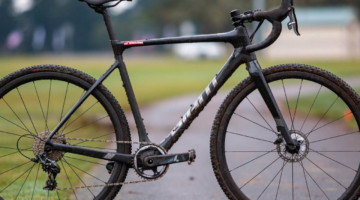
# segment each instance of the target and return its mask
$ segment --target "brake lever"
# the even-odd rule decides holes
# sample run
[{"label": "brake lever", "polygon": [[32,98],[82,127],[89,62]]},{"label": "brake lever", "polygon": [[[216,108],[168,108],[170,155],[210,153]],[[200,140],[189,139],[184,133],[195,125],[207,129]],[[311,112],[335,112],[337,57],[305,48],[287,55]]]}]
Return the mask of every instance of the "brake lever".
[{"label": "brake lever", "polygon": [[299,30],[298,27],[298,23],[295,11],[295,8],[291,7],[291,10],[288,15],[290,19],[289,23],[286,25],[288,25],[288,29],[291,30],[293,29],[296,35],[299,36],[300,36]]}]

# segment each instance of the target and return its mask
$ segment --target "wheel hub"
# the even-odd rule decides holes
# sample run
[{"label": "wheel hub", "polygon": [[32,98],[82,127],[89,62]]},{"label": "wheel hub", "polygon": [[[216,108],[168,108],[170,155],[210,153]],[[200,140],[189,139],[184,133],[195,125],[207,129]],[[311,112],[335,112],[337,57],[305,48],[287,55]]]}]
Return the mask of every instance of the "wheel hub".
[{"label": "wheel hub", "polygon": [[297,149],[291,150],[289,149],[284,142],[277,144],[277,151],[280,157],[284,160],[288,162],[299,162],[303,160],[307,155],[309,151],[309,142],[307,136],[303,133],[299,131],[295,130],[291,130],[290,132],[291,136],[292,139],[297,141],[300,144],[295,148]]},{"label": "wheel hub", "polygon": [[[45,152],[45,142],[48,137],[48,136],[52,133],[48,131],[44,131],[37,136],[35,137],[33,145],[33,152],[35,156],[39,155],[41,153]],[[60,151],[54,151],[56,150],[52,151],[46,152],[47,158],[48,158],[56,162],[61,160],[64,155],[64,152]],[[51,141],[51,142],[61,144],[66,144],[66,141],[64,135],[55,134]]]}]

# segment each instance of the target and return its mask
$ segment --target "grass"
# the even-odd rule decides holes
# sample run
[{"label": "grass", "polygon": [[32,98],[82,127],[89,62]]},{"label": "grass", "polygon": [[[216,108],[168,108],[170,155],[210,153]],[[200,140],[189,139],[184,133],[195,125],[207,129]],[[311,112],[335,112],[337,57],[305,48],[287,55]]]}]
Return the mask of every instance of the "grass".
[{"label": "grass", "polygon": [[[221,68],[227,59],[211,60],[183,60],[179,58],[169,57],[162,58],[156,57],[136,57],[126,59],[125,55],[125,62],[128,68],[128,72],[138,101],[140,105],[145,105],[163,99],[188,93],[200,93],[207,85]],[[100,77],[103,72],[112,64],[114,60],[111,56],[100,55],[83,55],[57,56],[51,55],[49,56],[20,56],[0,57],[0,77],[22,68],[29,66],[44,64],[56,64],[75,68],[85,72],[96,78]],[[341,77],[351,76],[355,74],[360,74],[360,60],[333,60],[331,61],[306,61],[301,63],[313,65],[327,70]],[[114,71],[104,83],[104,84],[114,95],[117,98],[124,109],[128,109],[127,100],[122,87],[122,83],[118,72]],[[243,65],[234,74],[225,85],[225,89],[229,89],[233,87],[248,75]],[[282,63],[292,63],[284,61],[259,61],[263,67],[267,67]]]}]

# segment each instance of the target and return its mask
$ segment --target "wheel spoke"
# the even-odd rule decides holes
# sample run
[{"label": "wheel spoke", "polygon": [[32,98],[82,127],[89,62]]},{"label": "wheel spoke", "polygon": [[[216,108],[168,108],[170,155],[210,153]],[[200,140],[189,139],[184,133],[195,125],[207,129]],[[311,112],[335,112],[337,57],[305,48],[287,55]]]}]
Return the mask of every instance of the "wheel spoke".
[{"label": "wheel spoke", "polygon": [[270,153],[274,152],[276,149],[274,149],[272,150],[267,152],[249,161],[245,163],[238,166],[231,170],[228,171],[231,172],[244,166],[262,157],[264,157],[264,156],[269,154]]},{"label": "wheel spoke", "polygon": [[56,192],[58,199],[59,200],[60,200],[60,197],[58,191],[56,191]]},{"label": "wheel spoke", "polygon": [[[73,186],[70,180],[69,176],[63,163],[63,161],[60,161],[66,176],[68,182],[71,188],[73,188]],[[76,199],[78,199],[76,193],[74,189],[70,189],[72,190],[74,194]]]},{"label": "wheel spoke", "polygon": [[348,189],[346,187],[332,176],[322,168],[318,166],[318,165],[308,158],[306,156],[306,159],[319,169],[325,174],[332,179],[338,184],[344,188],[344,189]]},{"label": "wheel spoke", "polygon": [[302,78],[301,83],[299,89],[298,95],[297,96],[295,109],[293,117],[291,121],[292,121],[292,128],[290,129],[295,130],[294,123],[295,120],[298,107],[298,105],[299,101],[302,88],[303,84],[303,80]]},{"label": "wheel spoke", "polygon": [[[0,160],[1,158],[5,158],[5,157],[19,153],[20,152],[16,151],[2,156],[0,156]],[[0,146],[0,148],[1,148],[1,147]]]},{"label": "wheel spoke", "polygon": [[[67,120],[62,128],[61,132],[60,130],[59,132],[63,133],[67,127],[71,125],[70,123],[73,123],[69,120]],[[84,89],[83,91],[80,95],[78,99],[78,102],[86,92]]]},{"label": "wheel spoke", "polygon": [[355,132],[346,133],[341,135],[330,137],[322,139],[316,140],[312,142],[309,143],[311,144],[315,144],[313,143],[321,142],[334,139],[347,136],[360,133],[359,131],[355,131]]},{"label": "wheel spoke", "polygon": [[90,107],[80,114],[80,115],[70,122],[65,126],[64,127],[62,131],[62,133],[64,132],[67,127],[68,127],[80,118],[86,113],[90,110],[97,104],[100,102],[95,102],[95,103],[90,106]]},{"label": "wheel spoke", "polygon": [[248,101],[260,116],[272,131],[274,133],[277,135],[277,133],[272,127],[262,114],[255,106],[249,99],[247,96],[246,98]]},{"label": "wheel spoke", "polygon": [[307,178],[305,172],[306,174],[305,169],[303,166],[302,161],[300,161],[300,166],[302,167],[305,181],[307,189],[308,194],[309,196],[309,200],[311,200],[311,196],[308,182]]},{"label": "wheel spoke", "polygon": [[31,198],[31,200],[33,199],[36,186],[39,172],[40,168],[40,164],[39,163],[36,175],[34,184],[32,193]]},{"label": "wheel spoke", "polygon": [[242,134],[229,131],[226,132],[228,133],[239,136],[249,138],[256,140],[265,142],[273,144],[273,142],[268,140],[263,139],[250,136],[244,135]]},{"label": "wheel spoke", "polygon": [[7,135],[12,135],[20,137],[24,135],[19,134],[6,131],[0,131],[0,133],[9,134]]},{"label": "wheel spoke", "polygon": [[64,110],[67,97],[68,91],[69,83],[67,83],[66,89],[63,102],[62,107],[62,108],[59,121],[61,121],[63,117],[63,114]]},{"label": "wheel spoke", "polygon": [[[69,163],[67,163],[68,165],[73,167],[78,170],[94,178],[105,184],[106,182],[97,177],[93,175],[88,172],[85,171],[81,169],[76,166]],[[106,166],[105,164],[104,166]]]},{"label": "wheel spoke", "polygon": [[12,168],[2,172],[0,174],[1,175],[5,174],[15,169],[23,166],[33,161],[29,161],[24,163],[23,163]]},{"label": "wheel spoke", "polygon": [[67,162],[65,158],[64,159],[65,163],[66,163],[77,177],[86,188],[92,195],[94,198],[95,196],[93,193],[81,178],[76,172],[71,165]]},{"label": "wheel spoke", "polygon": [[94,162],[82,159],[72,157],[68,156],[63,156],[66,158],[72,159],[85,162],[93,164],[107,166],[105,164]]},{"label": "wheel spoke", "polygon": [[[97,139],[111,135],[114,135],[116,133],[113,131],[110,133],[109,133],[98,136],[90,138],[88,139]],[[78,146],[76,145],[82,144],[90,141],[82,141],[80,142],[72,145]]]},{"label": "wheel spoke", "polygon": [[282,173],[282,172],[284,168],[287,163],[284,161],[283,165],[273,178],[271,180],[264,190],[263,190],[257,199],[260,199],[261,197],[265,192],[268,188],[274,181],[279,174]]},{"label": "wheel spoke", "polygon": [[35,133],[38,133],[35,126],[31,116],[29,112],[22,96],[19,90],[19,88],[16,88],[19,96],[25,109],[31,123],[34,129]]},{"label": "wheel spoke", "polygon": [[45,129],[43,130],[49,130],[49,128],[47,124],[47,120],[45,116],[45,114],[40,98],[37,87],[35,82],[33,80],[33,84],[37,98],[37,99],[39,103],[40,108],[45,124]]},{"label": "wheel spoke", "polygon": [[26,177],[25,180],[21,186],[20,190],[18,192],[18,194],[17,194],[15,199],[17,199],[20,193],[28,178],[32,170],[36,164],[37,163],[34,163],[30,170],[29,171],[29,172]]},{"label": "wheel spoke", "polygon": [[321,126],[311,131],[312,132],[314,132],[320,129],[330,125],[342,119],[351,114],[353,113],[350,113],[352,112],[348,113],[336,119]]},{"label": "wheel spoke", "polygon": [[10,123],[23,130],[26,131],[26,132],[32,134],[30,135],[34,135],[34,133],[33,133],[26,128],[27,127],[24,128],[17,124],[13,122],[2,116],[0,116],[0,118]]},{"label": "wheel spoke", "polygon": [[[294,194],[295,196],[294,191],[294,162],[292,162],[291,164],[291,168],[292,178],[291,176],[292,182],[292,200],[294,200]],[[294,155],[292,155],[292,161],[294,159]]]},{"label": "wheel spoke", "polygon": [[49,127],[48,126],[49,109],[51,97],[52,84],[52,80],[50,80],[49,89],[48,95],[47,106],[45,121],[45,130],[50,131]]},{"label": "wheel spoke", "polygon": [[5,118],[0,116],[3,119],[22,129],[29,133],[33,134],[27,127],[25,124],[14,110],[8,103],[5,99],[5,97],[2,98],[2,99],[5,103],[7,106],[12,112],[24,127],[20,127],[22,126],[15,124],[17,123],[12,122],[9,120]]},{"label": "wheel spoke", "polygon": [[[227,153],[259,153],[270,152],[268,151],[252,151],[244,150],[242,151],[224,151]],[[277,151],[272,151],[275,152]]]},{"label": "wheel spoke", "polygon": [[28,149],[32,149],[32,147],[27,148],[23,149],[12,148],[8,147],[0,147],[0,149],[12,149],[17,151],[15,151],[10,153],[0,156],[0,160],[1,158],[5,158],[5,157],[19,153],[21,152],[19,151],[33,151]]},{"label": "wheel spoke", "polygon": [[241,189],[244,187],[253,180],[267,169],[277,161],[281,158],[279,157],[273,161],[268,165],[264,168],[252,178],[243,185],[244,186],[238,187]]},{"label": "wheel spoke", "polygon": [[244,119],[248,121],[261,127],[271,132],[272,132],[274,131],[258,123],[243,116],[234,112],[234,116],[235,115]]},{"label": "wheel spoke", "polygon": [[282,170],[281,168],[281,172],[278,185],[276,193],[275,200],[277,199],[279,192],[280,187],[283,174],[284,168],[287,163],[284,159]]},{"label": "wheel spoke", "polygon": [[307,137],[309,137],[312,132],[314,132],[314,131],[317,127],[319,123],[323,120],[326,115],[331,109],[335,104],[339,98],[339,96],[337,96],[337,97],[328,108],[323,114],[312,129],[307,133]]},{"label": "wheel spoke", "polygon": [[292,115],[290,107],[289,100],[285,87],[284,80],[280,80],[282,81],[282,85],[284,93],[287,106],[291,122],[291,123],[293,127],[293,123],[294,124]]},{"label": "wheel spoke", "polygon": [[322,188],[321,187],[317,182],[305,168],[302,162],[300,162],[300,166],[301,165],[303,169],[306,173],[312,180],[320,190],[325,196],[328,200],[329,200],[329,198]]},{"label": "wheel spoke", "polygon": [[312,149],[311,148],[312,152],[314,152],[322,156],[323,157],[324,157],[334,162],[340,164],[338,165],[342,165],[342,166],[347,168],[355,172],[356,174],[357,172],[358,171],[346,165],[345,164],[338,161],[330,157],[323,154],[318,151]]},{"label": "wheel spoke", "polygon": [[[21,174],[17,177],[10,183],[4,188],[1,190],[0,189],[0,193],[1,193],[7,189],[9,187],[16,181],[20,178],[30,170],[34,167],[34,165],[32,166],[26,170]],[[0,174],[1,175],[4,173]]]},{"label": "wheel spoke", "polygon": [[320,85],[319,90],[318,90],[314,99],[310,107],[309,111],[308,111],[306,116],[300,129],[300,132],[302,132],[304,125],[305,125],[308,118],[309,117],[315,103],[319,95],[321,90],[323,87],[324,86]]},{"label": "wheel spoke", "polygon": [[104,116],[100,118],[96,119],[91,122],[88,123],[84,125],[74,129],[68,132],[64,133],[64,135],[68,135],[81,129],[87,127],[96,123],[104,119],[109,117],[108,115],[106,116]]}]

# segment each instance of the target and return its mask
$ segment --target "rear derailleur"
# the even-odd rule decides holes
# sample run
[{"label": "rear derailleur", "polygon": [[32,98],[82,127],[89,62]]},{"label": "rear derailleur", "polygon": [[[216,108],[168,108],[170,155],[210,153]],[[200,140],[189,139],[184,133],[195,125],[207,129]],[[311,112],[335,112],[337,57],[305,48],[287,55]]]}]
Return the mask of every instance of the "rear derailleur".
[{"label": "rear derailleur", "polygon": [[55,161],[48,158],[45,152],[41,152],[36,156],[37,158],[33,161],[36,162],[40,162],[42,166],[42,168],[47,174],[48,172],[48,179],[46,180],[46,184],[44,188],[42,189],[47,190],[51,190],[49,191],[55,190],[57,186],[56,177],[59,172],[60,174],[60,168],[56,162]]}]

